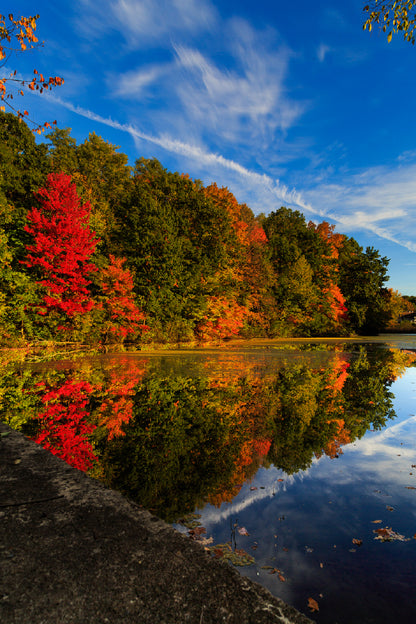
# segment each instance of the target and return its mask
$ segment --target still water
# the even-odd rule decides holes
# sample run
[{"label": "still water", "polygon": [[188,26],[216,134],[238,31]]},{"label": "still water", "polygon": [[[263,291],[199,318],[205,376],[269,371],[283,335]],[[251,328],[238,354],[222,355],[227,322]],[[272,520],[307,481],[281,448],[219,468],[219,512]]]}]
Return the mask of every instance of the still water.
[{"label": "still water", "polygon": [[228,559],[233,566],[318,622],[332,624],[386,624],[397,620],[404,624],[416,622],[416,365],[416,340],[414,336],[383,337],[376,340],[309,342],[267,342],[224,349],[182,351],[157,354],[129,353],[32,363],[4,354],[0,387],[0,418],[32,438],[57,455],[145,506],[203,545],[212,557]]}]

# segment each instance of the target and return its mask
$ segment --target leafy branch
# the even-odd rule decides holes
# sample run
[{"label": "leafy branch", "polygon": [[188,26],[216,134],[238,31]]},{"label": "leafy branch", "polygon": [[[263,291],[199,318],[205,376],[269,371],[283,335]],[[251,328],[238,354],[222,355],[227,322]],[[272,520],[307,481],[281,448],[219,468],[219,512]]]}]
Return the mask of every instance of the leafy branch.
[{"label": "leafy branch", "polygon": [[364,6],[363,11],[367,12],[369,16],[362,26],[364,30],[368,29],[371,32],[373,25],[378,24],[384,33],[387,33],[387,41],[390,42],[393,35],[402,32],[405,40],[415,45],[416,25],[416,2],[413,0],[391,0],[387,1],[381,0],[372,0],[371,3]]},{"label": "leafy branch", "polygon": [[[49,90],[64,83],[64,79],[58,76],[52,76],[47,78],[35,68],[31,80],[17,77],[17,70],[12,71],[8,77],[0,75],[0,111],[5,112],[6,106],[14,112],[20,119],[24,119],[32,124],[32,131],[40,134],[47,128],[51,128],[50,123],[38,124],[30,118],[27,110],[22,111],[14,106],[11,102],[16,94],[20,96],[25,95],[22,87],[26,87],[32,91],[38,91],[42,94],[45,90]],[[14,19],[12,14],[8,14],[8,22],[4,15],[0,14],[0,69],[4,68],[13,53],[19,53],[42,46],[35,34],[38,19],[39,15]],[[14,94],[9,88],[16,85],[17,89]]]}]

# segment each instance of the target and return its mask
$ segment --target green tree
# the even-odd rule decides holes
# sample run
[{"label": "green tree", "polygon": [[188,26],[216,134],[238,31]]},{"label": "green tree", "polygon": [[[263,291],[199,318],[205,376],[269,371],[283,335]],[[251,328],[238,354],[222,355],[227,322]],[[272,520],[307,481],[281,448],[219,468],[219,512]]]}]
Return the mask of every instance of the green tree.
[{"label": "green tree", "polygon": [[25,255],[25,245],[29,239],[24,230],[27,214],[33,204],[33,192],[44,184],[48,168],[45,145],[37,145],[33,135],[26,124],[22,122],[12,113],[0,113],[0,178],[1,192],[4,198],[0,209],[0,225],[7,234],[9,246],[12,252],[14,269],[18,266],[18,262]]},{"label": "green tree", "polygon": [[226,214],[204,195],[201,184],[177,173],[167,172],[157,160],[140,159],[136,164],[135,175],[129,191],[120,205],[115,206],[115,214],[117,221],[117,231],[112,243],[117,248],[117,255],[126,256],[128,266],[134,270],[135,290],[139,298],[139,303],[148,314],[148,323],[155,333],[149,333],[150,338],[177,340],[192,338],[194,326],[203,316],[207,293],[204,289],[210,278],[227,261],[227,240],[232,234],[230,223]]},{"label": "green tree", "polygon": [[78,171],[79,166],[78,162],[77,147],[75,139],[70,136],[71,127],[62,129],[58,128],[55,128],[45,136],[49,140],[48,149],[49,164],[51,171],[59,173],[61,172],[72,175]]},{"label": "green tree", "polygon": [[307,224],[303,215],[299,212],[282,207],[277,211],[271,213],[264,221],[264,227],[268,240],[270,258],[276,277],[276,281],[274,289],[276,299],[280,312],[280,320],[276,324],[277,333],[306,334],[325,332],[326,328],[323,308],[328,304],[322,290],[328,285],[326,279],[329,253],[328,244],[318,232]]},{"label": "green tree", "polygon": [[416,3],[412,0],[372,0],[372,2],[366,5],[363,10],[368,13],[368,17],[363,25],[363,30],[368,29],[370,32],[375,24],[379,25],[383,32],[387,34],[387,41],[391,41],[393,34],[402,33],[405,40],[414,44],[415,42],[416,18]]},{"label": "green tree", "polygon": [[387,271],[389,260],[385,257],[381,257],[378,251],[372,247],[367,247],[364,253],[361,246],[352,238],[346,238],[339,257],[339,271],[341,288],[346,301],[351,329],[362,334],[377,334],[384,328],[390,319],[392,313],[389,307],[389,294],[384,284],[388,280]]}]

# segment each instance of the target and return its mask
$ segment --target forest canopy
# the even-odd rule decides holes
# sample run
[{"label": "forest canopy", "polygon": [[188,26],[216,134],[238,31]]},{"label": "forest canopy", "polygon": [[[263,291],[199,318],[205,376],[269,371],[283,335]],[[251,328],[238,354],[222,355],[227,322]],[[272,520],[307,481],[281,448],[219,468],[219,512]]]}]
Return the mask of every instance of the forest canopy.
[{"label": "forest canopy", "polygon": [[184,173],[168,172],[157,159],[138,159],[132,168],[125,154],[93,132],[80,145],[71,137],[70,129],[54,129],[46,135],[47,143],[37,143],[27,125],[13,114],[1,112],[0,117],[0,328],[3,345],[39,341],[75,341],[101,344],[131,341],[138,343],[204,343],[237,337],[324,336],[379,333],[410,306],[399,294],[386,287],[388,260],[372,247],[362,248],[355,240],[337,232],[332,224],[307,222],[301,213],[284,207],[257,217],[245,203],[241,204],[228,189],[194,180]]}]

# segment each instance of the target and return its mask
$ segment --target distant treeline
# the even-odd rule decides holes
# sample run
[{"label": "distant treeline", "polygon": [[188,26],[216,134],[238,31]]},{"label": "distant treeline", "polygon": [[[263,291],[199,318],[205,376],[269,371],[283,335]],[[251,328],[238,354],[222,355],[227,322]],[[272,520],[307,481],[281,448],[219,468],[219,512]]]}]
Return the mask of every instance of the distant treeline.
[{"label": "distant treeline", "polygon": [[130,341],[151,343],[206,342],[237,337],[322,336],[379,333],[408,306],[399,293],[386,288],[388,260],[372,247],[364,249],[354,239],[335,232],[332,224],[307,222],[300,212],[284,208],[255,216],[247,204],[240,204],[227,188],[220,188],[214,183],[208,187],[184,174],[168,172],[156,159],[138,159],[133,167],[128,166],[128,157],[93,132],[80,146],[70,135],[70,129],[54,129],[47,137],[48,143],[37,144],[29,128],[12,114],[0,113],[0,328],[2,345],[45,340],[101,343]]}]

